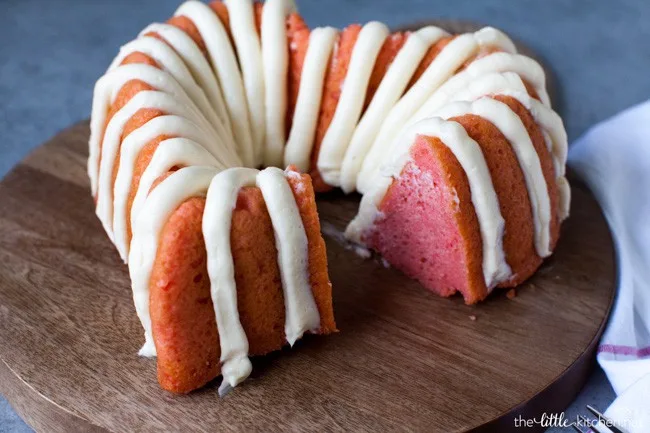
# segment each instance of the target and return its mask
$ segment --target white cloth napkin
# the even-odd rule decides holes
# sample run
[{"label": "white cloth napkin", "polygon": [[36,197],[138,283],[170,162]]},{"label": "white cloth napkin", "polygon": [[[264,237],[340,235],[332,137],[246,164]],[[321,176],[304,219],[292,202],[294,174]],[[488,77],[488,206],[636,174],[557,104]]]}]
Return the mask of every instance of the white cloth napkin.
[{"label": "white cloth napkin", "polygon": [[617,422],[617,427],[628,433],[650,433],[650,100],[629,109],[593,127],[571,147],[569,154],[569,164],[589,186],[602,208],[614,237],[617,255],[618,293],[611,317],[600,343],[597,359],[611,383],[618,397],[605,414]]}]

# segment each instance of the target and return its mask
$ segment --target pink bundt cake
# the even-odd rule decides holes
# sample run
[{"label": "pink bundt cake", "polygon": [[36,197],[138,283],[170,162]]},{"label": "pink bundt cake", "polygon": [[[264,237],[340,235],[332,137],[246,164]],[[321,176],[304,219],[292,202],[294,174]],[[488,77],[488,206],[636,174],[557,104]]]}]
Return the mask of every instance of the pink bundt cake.
[{"label": "pink bundt cake", "polygon": [[98,217],[130,271],[135,307],[146,334],[141,355],[157,357],[158,379],[163,389],[186,394],[222,374],[221,393],[238,384],[251,373],[249,356],[262,355],[294,343],[307,332],[321,334],[336,332],[326,254],[313,193],[337,188],[362,194],[359,211],[346,230],[347,239],[382,255],[392,265],[442,297],[459,292],[468,304],[484,300],[495,287],[513,287],[530,277],[555,247],[562,220],[567,217],[570,197],[565,172],[567,143],[562,121],[551,109],[542,68],[533,60],[518,54],[509,38],[492,27],[454,36],[432,25],[413,32],[390,33],[383,23],[353,24],[340,32],[332,27],[309,29],[290,0],[203,2],[192,0],[183,3],[169,21],[147,26],[136,39],[126,44],[94,88],[88,170]]}]

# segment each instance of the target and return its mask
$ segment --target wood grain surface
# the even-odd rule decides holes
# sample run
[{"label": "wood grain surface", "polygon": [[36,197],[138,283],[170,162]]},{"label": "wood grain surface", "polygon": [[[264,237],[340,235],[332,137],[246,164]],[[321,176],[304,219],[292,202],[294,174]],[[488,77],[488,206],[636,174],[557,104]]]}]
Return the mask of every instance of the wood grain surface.
[{"label": "wood grain surface", "polygon": [[[0,390],[36,431],[204,431],[335,430],[378,431],[407,429],[447,432],[472,429],[506,431],[512,428],[514,413],[533,415],[535,411],[565,407],[577,393],[588,370],[596,341],[611,305],[615,279],[612,244],[605,221],[590,194],[574,181],[572,215],[565,224],[557,251],[511,301],[500,291],[479,306],[465,306],[460,297],[441,299],[378,260],[361,260],[342,239],[341,231],[357,209],[358,196],[333,193],[319,197],[319,208],[327,243],[336,317],[341,333],[330,337],[307,337],[293,348],[255,360],[253,376],[223,400],[216,395],[217,382],[185,397],[162,392],[156,381],[155,361],[136,356],[144,337],[132,303],[128,274],[94,214],[85,168],[89,124],[84,122],[63,131],[17,166],[0,184]],[[555,382],[568,384],[547,395]]]}]

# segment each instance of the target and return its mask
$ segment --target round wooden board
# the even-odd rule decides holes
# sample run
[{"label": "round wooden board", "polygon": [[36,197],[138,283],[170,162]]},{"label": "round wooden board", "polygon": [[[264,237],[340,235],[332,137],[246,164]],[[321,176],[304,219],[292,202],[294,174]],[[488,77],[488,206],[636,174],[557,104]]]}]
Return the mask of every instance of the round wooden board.
[{"label": "round wooden board", "polygon": [[590,194],[574,180],[572,215],[565,223],[557,251],[511,301],[500,291],[478,306],[465,306],[460,297],[441,299],[378,260],[361,260],[342,240],[341,231],[357,210],[359,197],[333,193],[319,197],[319,210],[327,243],[336,317],[341,333],[328,337],[307,337],[293,348],[254,361],[253,377],[222,400],[217,396],[216,383],[184,397],[163,392],[156,383],[155,360],[136,356],[144,337],[132,303],[128,274],[94,214],[86,173],[88,122],[82,122],[56,136],[15,168],[0,185],[0,390],[35,430],[53,432],[93,430],[117,431],[313,430],[379,431],[409,429],[448,432],[472,429],[506,431],[514,428],[514,416],[531,417],[564,408],[580,389],[590,369],[596,344],[612,304],[615,282],[612,242],[605,221]]}]

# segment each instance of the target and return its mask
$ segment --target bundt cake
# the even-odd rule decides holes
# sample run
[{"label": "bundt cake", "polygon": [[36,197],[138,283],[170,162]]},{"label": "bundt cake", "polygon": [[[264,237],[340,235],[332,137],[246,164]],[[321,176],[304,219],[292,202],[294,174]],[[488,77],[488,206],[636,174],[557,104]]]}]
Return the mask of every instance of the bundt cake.
[{"label": "bundt cake", "polygon": [[340,31],[330,27],[309,29],[290,0],[203,2],[189,0],[165,24],[151,24],[121,50],[94,88],[88,168],[97,215],[123,260],[128,263],[136,311],[145,331],[144,356],[157,356],[158,379],[163,389],[186,394],[222,374],[221,393],[243,381],[251,372],[249,356],[265,354],[297,341],[306,333],[336,333],[326,255],[314,194],[335,188],[363,194],[358,215],[350,222],[345,234],[350,241],[378,252],[391,264],[442,297],[460,292],[468,304],[480,302],[496,287],[512,287],[527,279],[553,250],[569,206],[569,186],[564,176],[567,146],[562,120],[551,110],[543,70],[534,60],[518,54],[510,38],[490,27],[472,33],[452,35],[434,26],[391,34],[384,24],[352,25]]}]

